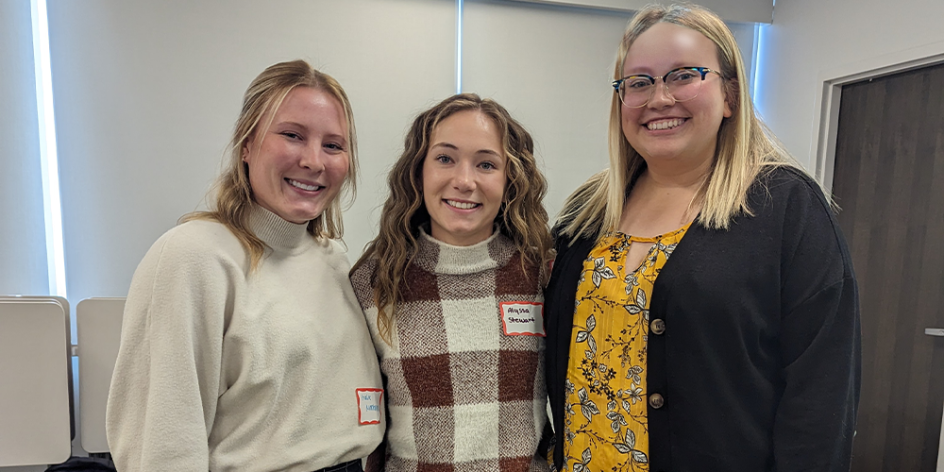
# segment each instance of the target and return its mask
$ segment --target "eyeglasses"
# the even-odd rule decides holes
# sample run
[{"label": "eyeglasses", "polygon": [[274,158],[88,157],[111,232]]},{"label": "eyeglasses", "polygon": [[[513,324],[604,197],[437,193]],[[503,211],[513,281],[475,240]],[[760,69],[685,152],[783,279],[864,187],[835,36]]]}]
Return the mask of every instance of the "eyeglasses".
[{"label": "eyeglasses", "polygon": [[631,75],[615,81],[612,84],[623,104],[630,108],[639,108],[647,105],[654,95],[656,88],[656,80],[661,78],[668,94],[675,102],[683,102],[696,98],[703,82],[708,73],[715,73],[724,80],[724,76],[720,72],[704,67],[681,67],[671,71],[660,77],[654,77],[643,74]]}]

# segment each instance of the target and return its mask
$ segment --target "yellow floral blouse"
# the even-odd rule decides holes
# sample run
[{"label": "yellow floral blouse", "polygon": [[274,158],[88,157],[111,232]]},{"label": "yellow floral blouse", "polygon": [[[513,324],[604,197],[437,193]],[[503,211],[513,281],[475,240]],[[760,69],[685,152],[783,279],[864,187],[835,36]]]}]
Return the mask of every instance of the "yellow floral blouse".
[{"label": "yellow floral blouse", "polygon": [[[590,253],[584,265],[577,292],[569,365],[565,386],[567,394],[564,417],[565,431],[557,446],[564,448],[564,468],[573,472],[628,471],[649,471],[646,374],[649,324],[649,304],[654,281],[688,228],[689,224],[673,232],[653,238],[640,238],[618,233],[607,235]],[[652,246],[640,266],[631,271],[624,267],[631,244],[643,244]]]}]

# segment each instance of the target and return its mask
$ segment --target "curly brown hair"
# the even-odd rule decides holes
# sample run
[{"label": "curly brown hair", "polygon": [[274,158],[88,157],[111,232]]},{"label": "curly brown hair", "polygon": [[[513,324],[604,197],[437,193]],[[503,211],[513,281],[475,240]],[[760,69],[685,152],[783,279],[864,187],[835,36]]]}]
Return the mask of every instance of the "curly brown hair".
[{"label": "curly brown hair", "polygon": [[377,324],[382,338],[390,342],[392,324],[397,312],[397,304],[402,298],[401,288],[404,274],[417,252],[420,227],[429,223],[430,217],[424,202],[422,186],[422,168],[429,149],[431,135],[439,123],[457,112],[471,110],[480,111],[493,121],[500,132],[504,153],[507,159],[506,180],[502,203],[495,221],[498,230],[513,241],[520,253],[523,267],[541,267],[548,258],[552,243],[548,228],[548,216],[542,202],[547,190],[547,183],[536,162],[533,139],[520,123],[513,119],[506,109],[494,101],[467,93],[452,96],[417,116],[405,138],[404,150],[388,175],[389,196],[382,209],[379,235],[367,244],[363,254],[351,270],[352,274],[366,262],[373,260],[377,264],[371,278],[375,304],[378,308]]}]

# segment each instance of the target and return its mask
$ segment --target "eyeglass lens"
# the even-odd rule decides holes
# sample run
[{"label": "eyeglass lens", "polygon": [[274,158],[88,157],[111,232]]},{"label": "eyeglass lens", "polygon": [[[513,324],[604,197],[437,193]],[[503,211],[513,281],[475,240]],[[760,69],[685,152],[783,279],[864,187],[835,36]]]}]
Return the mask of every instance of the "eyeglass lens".
[{"label": "eyeglass lens", "polygon": [[[694,99],[698,94],[703,80],[702,75],[698,70],[686,69],[680,69],[671,72],[661,79],[665,85],[668,95],[678,102]],[[653,96],[657,87],[656,82],[660,79],[647,76],[636,76],[625,79],[620,85],[620,97],[622,102],[629,107],[641,107],[647,104]]]}]

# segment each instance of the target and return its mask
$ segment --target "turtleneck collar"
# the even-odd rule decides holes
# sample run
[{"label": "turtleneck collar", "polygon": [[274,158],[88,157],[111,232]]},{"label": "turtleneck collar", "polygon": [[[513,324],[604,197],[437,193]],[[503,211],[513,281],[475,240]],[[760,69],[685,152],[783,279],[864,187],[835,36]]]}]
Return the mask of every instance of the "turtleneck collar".
[{"label": "turtleneck collar", "polygon": [[500,233],[497,226],[489,238],[479,243],[469,246],[456,246],[445,243],[434,238],[427,233],[426,229],[421,227],[418,242],[418,252],[413,262],[420,268],[432,273],[455,275],[472,274],[503,266],[509,261],[514,254],[516,249],[512,241]]},{"label": "turtleneck collar", "polygon": [[312,239],[307,230],[308,223],[296,224],[285,220],[257,204],[253,204],[249,217],[249,226],[253,233],[267,245],[274,250],[284,250],[291,251],[301,247]]}]

